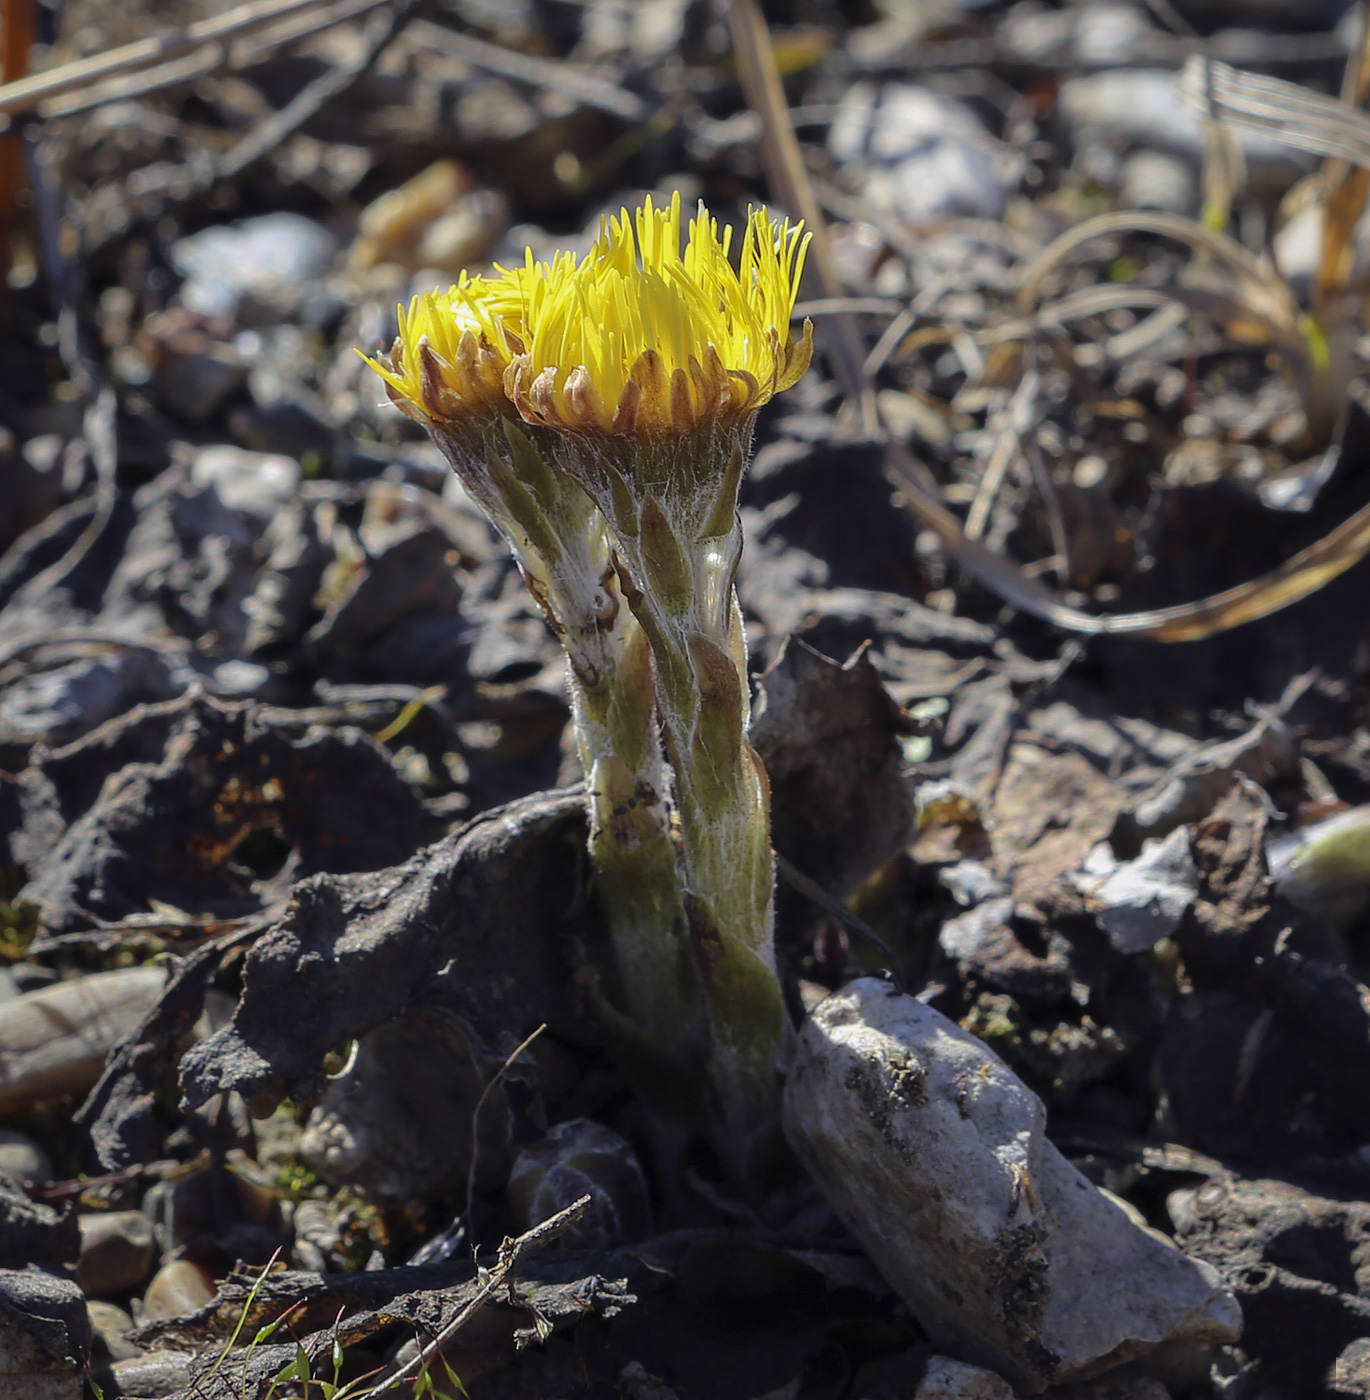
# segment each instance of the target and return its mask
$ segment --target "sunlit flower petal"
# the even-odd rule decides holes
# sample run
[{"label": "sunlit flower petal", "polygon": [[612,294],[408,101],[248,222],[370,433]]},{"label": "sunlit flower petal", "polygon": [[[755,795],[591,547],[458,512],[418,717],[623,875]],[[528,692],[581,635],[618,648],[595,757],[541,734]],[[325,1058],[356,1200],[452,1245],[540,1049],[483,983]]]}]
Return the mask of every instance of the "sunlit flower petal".
[{"label": "sunlit flower petal", "polygon": [[417,296],[400,317],[400,333],[388,365],[372,360],[398,401],[419,416],[452,417],[514,408],[529,422],[563,431],[616,435],[677,435],[724,418],[751,413],[802,376],[811,356],[811,326],[795,341],[789,327],[809,239],[801,227],[773,221],[764,207],[749,216],[736,269],[729,259],[732,236],[700,205],[681,248],[681,207],[678,194],[665,210],[648,201],[632,216],[625,210],[602,226],[600,238],[583,260],[564,253],[543,264],[528,252],[524,265],[490,278],[466,277],[448,291]]}]

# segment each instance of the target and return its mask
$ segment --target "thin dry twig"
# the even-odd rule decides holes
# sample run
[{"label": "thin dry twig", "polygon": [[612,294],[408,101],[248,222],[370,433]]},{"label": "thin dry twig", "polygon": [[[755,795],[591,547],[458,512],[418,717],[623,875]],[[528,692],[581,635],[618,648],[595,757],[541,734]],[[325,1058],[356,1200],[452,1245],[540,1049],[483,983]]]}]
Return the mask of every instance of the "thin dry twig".
[{"label": "thin dry twig", "polygon": [[139,99],[152,93],[193,81],[223,68],[238,69],[260,61],[271,52],[367,13],[384,0],[343,0],[318,13],[312,10],[272,28],[253,29],[251,38],[232,45],[226,40],[210,41],[180,58],[123,76],[92,83],[40,104],[37,114],[45,120],[74,116],[114,102]]},{"label": "thin dry twig", "polygon": [[336,66],[312,81],[281,109],[261,124],[215,163],[214,176],[216,181],[230,180],[279,146],[330,102],[343,95],[364,75],[403,28],[419,0],[395,0],[390,9],[368,21],[364,48],[352,60]]},{"label": "thin dry twig", "polygon": [[877,297],[835,296],[797,302],[792,313],[792,319],[835,317],[858,315],[890,315],[903,310],[902,304],[893,298]]},{"label": "thin dry twig", "polygon": [[20,636],[0,644],[0,667],[4,667],[31,652],[64,646],[106,646],[151,652],[164,656],[173,656],[178,659],[189,650],[189,643],[161,639],[133,636],[103,628],[74,627],[54,629],[38,636]]},{"label": "thin dry twig", "polygon": [[393,0],[385,11],[369,19],[363,49],[349,61],[331,68],[305,86],[288,104],[259,124],[217,160],[145,167],[128,180],[129,194],[138,199],[173,196],[182,202],[199,197],[216,183],[233,179],[276,149],[330,102],[343,95],[363,77],[407,23],[419,0]]},{"label": "thin dry twig", "polygon": [[1196,54],[1187,61],[1175,88],[1183,104],[1207,116],[1210,110],[1221,120],[1236,127],[1271,137],[1290,147],[1325,157],[1339,158],[1362,167],[1370,167],[1370,117],[1337,98],[1322,95],[1285,80],[1245,72]]},{"label": "thin dry twig", "polygon": [[[846,294],[831,253],[826,226],[796,138],[766,23],[755,0],[730,0],[729,17],[744,93],[763,125],[762,152],[768,180],[778,198],[812,230],[811,260],[827,298],[842,299]],[[865,356],[859,332],[849,315],[838,313],[832,318],[830,346],[836,370],[849,396],[859,407],[864,428],[873,436],[878,432],[878,419],[868,379],[863,370]]]},{"label": "thin dry twig", "polygon": [[1058,584],[1064,584],[1070,575],[1071,566],[1069,536],[1058,492],[1044,458],[1040,445],[1035,441],[1023,441],[1022,450],[1031,470],[1032,478],[1045,505],[1054,554],[1046,565],[1056,573]]},{"label": "thin dry twig", "polygon": [[936,497],[937,485],[930,473],[896,440],[886,444],[886,465],[911,511],[938,535],[959,565],[1010,605],[1070,632],[1088,635],[1125,635],[1165,642],[1200,640],[1262,618],[1311,595],[1370,554],[1370,506],[1363,507],[1326,536],[1261,577],[1194,602],[1131,614],[1092,615],[1067,605],[1010,560],[965,537],[959,522]]},{"label": "thin dry twig", "polygon": [[913,327],[921,316],[926,315],[941,297],[955,282],[959,267],[947,269],[933,277],[919,292],[909,305],[901,309],[888,325],[864,361],[864,372],[869,380],[873,380],[903,338]]},{"label": "thin dry twig", "polygon": [[545,59],[517,52],[420,18],[411,25],[411,33],[424,44],[490,72],[496,73],[532,87],[555,91],[587,106],[597,108],[630,123],[648,122],[655,110],[637,94],[562,60]]},{"label": "thin dry twig", "polygon": [[1040,376],[1035,369],[1029,369],[1022,377],[1012,397],[1000,415],[996,426],[998,435],[986,466],[982,474],[964,526],[964,534],[968,539],[977,540],[981,537],[994,501],[1010,466],[1021,450],[1023,436],[1031,425],[1040,387]]},{"label": "thin dry twig", "polygon": [[[0,87],[0,112],[13,116],[33,110],[40,102],[118,75],[157,64],[323,4],[327,0],[254,0],[227,13],[84,59]],[[372,0],[375,5],[385,0]]]},{"label": "thin dry twig", "polygon": [[488,1098],[517,1060],[547,1028],[545,1023],[540,1025],[515,1048],[483,1088],[472,1113],[471,1124],[471,1155],[467,1174],[465,1215],[468,1231],[474,1198],[479,1155],[479,1123],[481,1113]]},{"label": "thin dry twig", "polygon": [[387,1387],[398,1392],[403,1383],[420,1374],[482,1306],[507,1285],[525,1255],[548,1244],[579,1222],[592,1202],[588,1194],[515,1239],[507,1239],[501,1244],[494,1268],[484,1272],[480,1286],[445,1327],[408,1362],[386,1380]]},{"label": "thin dry twig", "polygon": [[1183,217],[1159,211],[1126,210],[1102,215],[1072,227],[1043,250],[1021,273],[1018,298],[1019,309],[1026,314],[1036,304],[1042,282],[1079,247],[1092,239],[1110,233],[1149,233],[1174,238],[1210,255],[1216,261],[1224,265],[1238,281],[1244,294],[1251,294],[1254,305],[1264,310],[1263,301],[1274,298],[1281,321],[1297,319],[1297,308],[1287,288],[1260,260],[1231,238]]}]

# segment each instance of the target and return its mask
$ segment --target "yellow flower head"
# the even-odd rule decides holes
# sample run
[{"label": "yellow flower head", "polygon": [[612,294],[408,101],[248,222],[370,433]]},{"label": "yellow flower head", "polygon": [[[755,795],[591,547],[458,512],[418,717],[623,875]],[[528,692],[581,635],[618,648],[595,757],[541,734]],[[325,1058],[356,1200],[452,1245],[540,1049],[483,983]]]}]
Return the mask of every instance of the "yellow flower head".
[{"label": "yellow flower head", "polygon": [[810,362],[813,332],[806,321],[802,339],[792,340],[789,327],[810,236],[785,222],[775,223],[764,208],[750,214],[736,271],[729,260],[732,229],[722,230],[701,204],[681,251],[681,208],[678,194],[664,211],[651,204],[607,222],[591,251],[579,262],[569,253],[539,264],[529,251],[525,264],[488,279],[463,277],[450,291],[417,297],[402,318],[390,368],[374,363],[400,401],[412,405],[421,416],[458,417],[464,411],[497,408],[501,394],[530,422],[569,432],[669,435],[753,411],[798,380]]},{"label": "yellow flower head", "polygon": [[764,208],[749,217],[737,271],[728,260],[732,229],[722,231],[702,206],[690,224],[688,243],[681,254],[681,208],[678,194],[667,210],[655,209],[650,199],[631,217],[626,209],[606,226],[589,254],[578,265],[524,266],[526,352],[513,360],[505,385],[524,419],[554,428],[611,433],[680,433],[717,418],[751,412],[793,384],[807,368],[812,350],[812,328],[806,323],[802,341],[790,339],[790,322],[809,238],[797,227],[774,223]]},{"label": "yellow flower head", "polygon": [[445,291],[433,291],[413,297],[408,308],[398,307],[398,333],[387,363],[363,356],[385,381],[395,402],[419,420],[457,421],[511,410],[504,391],[504,375],[514,356],[523,353],[522,320],[524,269],[493,278],[473,277],[463,272],[457,284]]}]

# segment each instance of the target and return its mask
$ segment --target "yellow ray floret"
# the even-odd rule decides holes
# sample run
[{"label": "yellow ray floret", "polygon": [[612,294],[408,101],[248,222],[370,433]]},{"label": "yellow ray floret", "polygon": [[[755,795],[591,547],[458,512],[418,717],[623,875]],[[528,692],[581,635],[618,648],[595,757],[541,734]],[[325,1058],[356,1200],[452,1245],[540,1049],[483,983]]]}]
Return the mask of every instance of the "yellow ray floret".
[{"label": "yellow ray floret", "polygon": [[445,291],[433,291],[413,297],[408,307],[398,307],[398,330],[388,362],[363,356],[382,377],[397,403],[419,419],[460,420],[476,415],[511,411],[504,390],[504,375],[512,359],[524,350],[521,332],[524,268],[492,278],[474,277],[462,272],[458,283]]},{"label": "yellow ray floret", "polygon": [[678,194],[666,210],[654,208],[650,198],[638,212],[611,220],[588,255],[578,264],[539,269],[530,261],[525,267],[527,351],[513,360],[505,385],[523,417],[556,428],[617,433],[682,431],[721,416],[752,411],[795,382],[807,367],[811,353],[811,327],[797,343],[790,337],[790,322],[808,241],[800,228],[773,222],[765,209],[751,213],[736,271],[729,261],[731,228],[723,231],[702,206],[690,224],[687,246],[681,253],[681,212]]},{"label": "yellow ray floret", "polygon": [[811,359],[811,329],[806,321],[801,340],[791,339],[790,322],[808,242],[802,228],[774,222],[765,209],[750,214],[736,270],[729,260],[731,237],[700,205],[682,254],[679,195],[664,210],[651,203],[608,222],[591,251],[579,261],[567,253],[541,264],[528,253],[525,264],[489,279],[465,277],[451,290],[415,298],[402,320],[391,367],[376,364],[397,398],[426,413],[454,418],[462,408],[495,407],[497,375],[503,392],[526,420],[562,430],[616,434],[678,432],[755,410],[800,377]]}]

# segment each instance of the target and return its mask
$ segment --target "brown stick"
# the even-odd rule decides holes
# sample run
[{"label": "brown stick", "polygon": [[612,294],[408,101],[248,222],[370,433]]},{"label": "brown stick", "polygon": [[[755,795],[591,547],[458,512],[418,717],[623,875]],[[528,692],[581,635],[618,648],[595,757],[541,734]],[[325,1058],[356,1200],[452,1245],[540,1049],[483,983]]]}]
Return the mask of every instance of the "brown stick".
[{"label": "brown stick", "polygon": [[[173,59],[199,48],[321,5],[325,0],[256,0],[220,15],[103,53],[66,64],[47,72],[12,82],[6,69],[6,82],[0,89],[0,112],[12,116],[30,111],[44,100],[104,79]],[[22,0],[31,8],[34,0]],[[7,29],[10,8],[6,8]]]},{"label": "brown stick", "polygon": [[[18,216],[18,198],[24,183],[23,135],[12,129],[0,138],[0,272],[8,272],[12,253],[11,244]],[[7,85],[26,74],[29,53],[35,39],[36,0],[6,0],[0,30],[0,76]]]},{"label": "brown stick", "polygon": [[[768,181],[776,198],[784,203],[792,215],[802,218],[813,234],[810,257],[827,299],[840,299],[847,295],[829,247],[827,228],[793,128],[766,22],[755,0],[730,0],[729,16],[743,89],[748,101],[762,122],[762,155]],[[830,324],[831,336],[826,348],[848,395],[859,407],[865,428],[872,434],[879,430],[871,388],[864,371],[865,351],[858,331],[850,315],[836,314]]]}]

